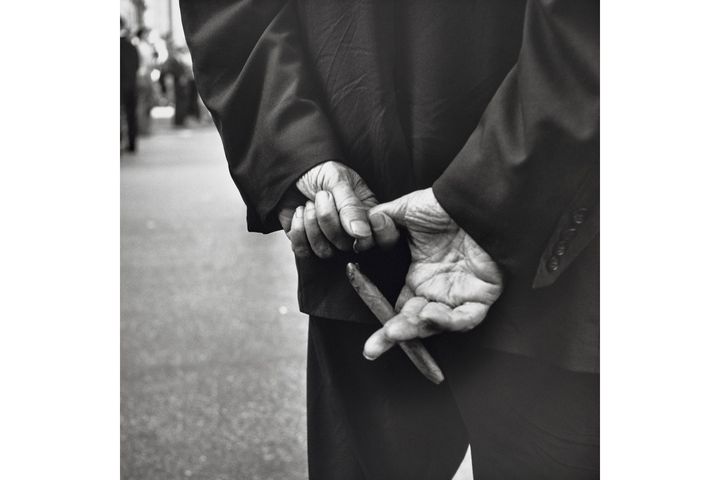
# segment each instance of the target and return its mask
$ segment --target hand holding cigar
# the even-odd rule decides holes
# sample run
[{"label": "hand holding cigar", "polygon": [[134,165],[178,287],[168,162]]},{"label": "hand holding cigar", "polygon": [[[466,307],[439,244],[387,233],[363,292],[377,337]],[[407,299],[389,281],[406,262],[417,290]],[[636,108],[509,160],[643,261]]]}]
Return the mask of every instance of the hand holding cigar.
[{"label": "hand holding cigar", "polygon": [[[350,282],[362,300],[375,315],[383,325],[397,314],[391,305],[374,284],[361,272],[356,264],[348,263],[346,270],[347,275]],[[444,380],[444,376],[440,368],[420,340],[410,340],[397,343],[416,367],[423,375],[435,384],[439,384]]]},{"label": "hand holding cigar", "polygon": [[405,280],[397,302],[399,313],[393,315],[382,328],[369,337],[364,346],[364,354],[369,358],[377,358],[398,343],[424,338],[446,332],[465,332],[478,326],[486,317],[489,310],[502,293],[503,287],[502,273],[499,266],[483,248],[449,216],[435,197],[432,188],[413,192],[390,202],[378,205],[370,210],[369,218],[384,213],[399,227],[405,230],[411,256],[411,260]]}]

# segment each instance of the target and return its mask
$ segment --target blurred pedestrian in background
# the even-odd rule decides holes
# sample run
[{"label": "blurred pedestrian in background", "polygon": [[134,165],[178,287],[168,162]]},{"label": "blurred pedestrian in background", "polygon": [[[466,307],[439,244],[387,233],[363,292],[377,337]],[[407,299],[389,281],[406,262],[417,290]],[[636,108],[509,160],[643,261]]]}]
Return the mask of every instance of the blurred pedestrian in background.
[{"label": "blurred pedestrian in background", "polygon": [[126,125],[126,131],[127,151],[132,152],[136,151],[137,123],[137,76],[139,65],[139,57],[137,49],[131,42],[125,20],[121,16],[120,23],[120,89],[121,111],[121,136]]},{"label": "blurred pedestrian in background", "polygon": [[168,49],[168,57],[163,66],[161,84],[163,91],[168,97],[174,99],[175,110],[172,124],[177,127],[185,127],[188,116],[193,116],[196,120],[200,120],[200,110],[198,102],[198,95],[193,76],[191,59],[187,47],[178,47],[169,39],[166,40]]},{"label": "blurred pedestrian in background", "polygon": [[152,108],[157,104],[156,97],[153,85],[152,73],[156,65],[158,54],[154,47],[150,42],[148,38],[150,31],[147,27],[140,27],[136,33],[135,42],[139,56],[139,66],[137,76],[137,91],[138,99],[137,110],[138,132],[142,135],[150,134],[151,112]]}]

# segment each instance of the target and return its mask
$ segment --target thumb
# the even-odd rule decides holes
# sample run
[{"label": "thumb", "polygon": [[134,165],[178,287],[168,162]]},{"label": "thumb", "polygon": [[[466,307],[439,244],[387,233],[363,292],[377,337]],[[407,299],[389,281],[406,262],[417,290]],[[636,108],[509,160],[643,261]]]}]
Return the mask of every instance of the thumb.
[{"label": "thumb", "polygon": [[387,215],[381,212],[376,212],[369,214],[369,217],[373,232],[373,236],[378,246],[384,249],[388,249],[395,245],[400,238],[400,234],[394,221]]},{"label": "thumb", "polygon": [[339,215],[343,229],[352,237],[358,239],[362,239],[371,238],[372,233],[369,222],[367,213],[367,209],[347,182],[340,182],[330,189],[331,190]]},{"label": "thumb", "polygon": [[404,226],[406,226],[406,216],[408,205],[408,199],[411,194],[407,194],[395,200],[375,206],[368,213],[372,216],[381,213],[388,216],[397,224]]}]

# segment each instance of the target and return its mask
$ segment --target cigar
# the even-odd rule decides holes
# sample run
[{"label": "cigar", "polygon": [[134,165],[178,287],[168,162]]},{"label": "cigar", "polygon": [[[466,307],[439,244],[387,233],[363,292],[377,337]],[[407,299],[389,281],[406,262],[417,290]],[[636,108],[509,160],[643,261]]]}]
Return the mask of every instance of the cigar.
[{"label": "cigar", "polygon": [[[358,265],[353,263],[348,263],[346,269],[347,276],[356,292],[383,325],[397,314],[392,306],[375,285],[360,271]],[[427,378],[435,384],[439,384],[444,380],[444,376],[439,366],[424,346],[420,340],[399,341],[399,345],[418,370]]]}]

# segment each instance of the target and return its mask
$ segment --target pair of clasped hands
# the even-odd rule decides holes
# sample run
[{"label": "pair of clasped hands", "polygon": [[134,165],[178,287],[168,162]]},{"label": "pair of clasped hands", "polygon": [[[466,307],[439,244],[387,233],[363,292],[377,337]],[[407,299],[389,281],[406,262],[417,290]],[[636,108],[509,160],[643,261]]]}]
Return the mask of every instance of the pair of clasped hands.
[{"label": "pair of clasped hands", "polygon": [[500,268],[481,247],[452,220],[436,199],[430,188],[413,192],[388,203],[379,204],[371,190],[355,171],[341,163],[329,161],[310,169],[296,182],[297,190],[309,200],[299,207],[297,193],[290,193],[280,202],[279,219],[291,243],[295,256],[329,258],[337,251],[363,251],[376,247],[387,249],[400,240],[399,228],[406,229],[411,255],[411,264],[396,305],[396,315],[366,341],[363,354],[372,361],[401,341],[423,338],[445,331],[467,331],[478,325],[502,292],[502,278]]}]

